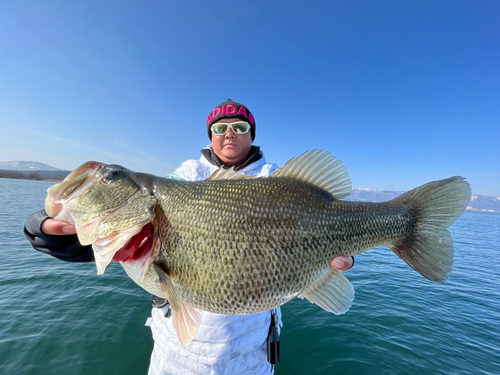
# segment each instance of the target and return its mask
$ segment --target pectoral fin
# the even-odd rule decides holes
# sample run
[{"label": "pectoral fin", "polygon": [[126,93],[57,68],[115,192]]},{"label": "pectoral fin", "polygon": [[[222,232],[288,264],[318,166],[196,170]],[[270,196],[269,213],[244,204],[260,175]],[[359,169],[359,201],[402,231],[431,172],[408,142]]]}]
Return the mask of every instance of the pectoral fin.
[{"label": "pectoral fin", "polygon": [[176,330],[179,340],[183,346],[187,346],[195,337],[202,319],[202,312],[199,310],[182,302],[171,279],[163,270],[160,265],[153,263],[153,265],[159,277],[160,286],[166,297],[172,307],[172,313],[173,325]]},{"label": "pectoral fin", "polygon": [[325,310],[333,313],[337,315],[342,314],[348,311],[354,299],[354,289],[352,285],[344,275],[338,270],[331,269],[329,273],[313,287],[303,292],[299,297],[301,298],[305,298],[310,302],[316,304]]}]

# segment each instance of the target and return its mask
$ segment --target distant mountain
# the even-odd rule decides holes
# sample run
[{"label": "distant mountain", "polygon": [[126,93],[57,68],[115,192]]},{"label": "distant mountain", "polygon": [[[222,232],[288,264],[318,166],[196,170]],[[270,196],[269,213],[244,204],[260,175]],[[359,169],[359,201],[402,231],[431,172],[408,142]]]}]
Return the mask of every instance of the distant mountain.
[{"label": "distant mountain", "polygon": [[[13,161],[9,162],[0,162],[0,178],[18,178],[41,179],[51,179],[62,180],[71,172],[52,167],[45,164],[33,161]],[[351,195],[344,199],[348,201],[373,202],[381,202],[391,200],[405,192],[403,191],[391,191],[362,188],[353,188]],[[500,196],[484,195],[478,194],[472,196],[471,201],[466,209],[471,211],[500,212]]]},{"label": "distant mountain", "polygon": [[[404,193],[404,191],[388,191],[371,189],[361,188],[353,188],[351,195],[344,199],[350,201],[373,202],[382,202],[394,199],[396,197]],[[466,210],[472,211],[495,212],[500,212],[500,196],[484,195],[478,194],[476,195],[472,195],[471,200]]]},{"label": "distant mountain", "polygon": [[344,200],[351,201],[376,202],[380,202],[387,201],[391,200],[400,195],[404,193],[404,191],[391,191],[379,190],[363,188],[353,188],[351,194]]},{"label": "distant mountain", "polygon": [[484,195],[479,194],[477,195],[473,195],[470,203],[468,209],[476,211],[500,212],[500,196]]},{"label": "distant mountain", "polygon": [[34,161],[11,161],[9,162],[0,162],[0,170],[7,171],[28,171],[32,172],[41,171],[61,171],[61,169],[55,168],[46,164],[41,163]]},{"label": "distant mountain", "polygon": [[0,178],[22,179],[41,180],[62,180],[71,172],[63,170],[41,163],[34,161],[12,161],[8,162],[0,162]]}]

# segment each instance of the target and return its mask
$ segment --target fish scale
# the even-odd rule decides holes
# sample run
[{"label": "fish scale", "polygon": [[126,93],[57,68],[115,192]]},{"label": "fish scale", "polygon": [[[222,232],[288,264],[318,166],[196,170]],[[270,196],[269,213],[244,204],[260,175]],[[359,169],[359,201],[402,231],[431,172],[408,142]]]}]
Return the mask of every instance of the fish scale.
[{"label": "fish scale", "polygon": [[[364,204],[329,199],[312,184],[297,184],[294,179],[284,177],[258,181],[256,189],[247,189],[244,180],[200,183],[200,190],[189,189],[190,185],[176,182],[167,188],[169,192],[159,203],[162,211],[166,213],[165,224],[170,232],[169,238],[155,256],[157,261],[165,265],[182,299],[193,306],[218,313],[247,314],[262,312],[278,306],[293,298],[315,283],[319,275],[326,275],[330,269],[329,261],[338,255],[355,255],[367,249],[386,243],[390,238],[406,238],[410,219],[403,207],[394,207],[385,203],[370,205],[369,211]],[[183,210],[184,205],[209,207],[206,212]],[[220,286],[219,280],[228,280],[230,288]],[[249,216],[246,202],[256,208]],[[265,200],[261,199],[260,191],[265,192]],[[286,207],[286,210],[276,210],[277,206]]]}]

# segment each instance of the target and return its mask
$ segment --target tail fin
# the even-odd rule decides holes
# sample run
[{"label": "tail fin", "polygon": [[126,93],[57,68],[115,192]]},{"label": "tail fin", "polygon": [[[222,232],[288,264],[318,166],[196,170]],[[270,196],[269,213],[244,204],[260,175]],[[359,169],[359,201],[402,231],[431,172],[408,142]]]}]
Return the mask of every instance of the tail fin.
[{"label": "tail fin", "polygon": [[413,236],[407,239],[402,243],[389,248],[415,270],[428,279],[440,283],[444,282],[450,275],[452,268],[454,255],[453,242],[448,229],[465,210],[471,198],[471,189],[469,183],[463,177],[457,176],[443,180],[431,182],[407,192],[393,200],[394,203],[410,206],[416,212],[417,218],[413,232]]}]

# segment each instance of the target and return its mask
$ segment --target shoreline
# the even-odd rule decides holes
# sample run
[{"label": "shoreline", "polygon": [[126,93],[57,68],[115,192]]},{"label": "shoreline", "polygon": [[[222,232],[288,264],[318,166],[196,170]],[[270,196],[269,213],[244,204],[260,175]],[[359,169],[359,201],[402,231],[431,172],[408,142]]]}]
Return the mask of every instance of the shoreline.
[{"label": "shoreline", "polygon": [[26,176],[21,177],[15,176],[4,176],[0,175],[0,178],[7,179],[23,180],[42,181],[61,182],[65,179],[46,178],[42,178],[39,176],[34,177]]},{"label": "shoreline", "polygon": [[483,212],[496,213],[500,213],[500,211],[488,209],[481,209],[475,208],[468,206],[466,209],[466,211]]},{"label": "shoreline", "polygon": [[[9,176],[3,175],[0,171],[0,178],[11,179],[27,180],[40,181],[61,182],[65,179],[49,178],[43,178],[35,173],[29,175],[25,175],[19,172],[9,173]],[[500,211],[496,210],[488,209],[483,209],[475,208],[467,205],[466,211],[481,212],[496,213],[500,213]]]}]

